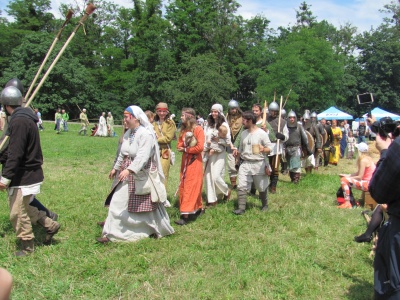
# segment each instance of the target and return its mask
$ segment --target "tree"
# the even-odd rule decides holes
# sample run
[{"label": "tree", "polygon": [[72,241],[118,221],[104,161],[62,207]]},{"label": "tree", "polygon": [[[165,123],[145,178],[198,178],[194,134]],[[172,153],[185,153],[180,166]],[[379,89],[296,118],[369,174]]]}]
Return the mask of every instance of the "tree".
[{"label": "tree", "polygon": [[7,6],[6,10],[9,15],[15,18],[13,25],[16,29],[19,29],[33,31],[42,31],[40,30],[53,31],[52,21],[54,20],[54,16],[48,12],[51,8],[51,0],[12,0]]},{"label": "tree", "polygon": [[358,84],[359,93],[370,92],[374,94],[375,104],[390,111],[400,112],[400,25],[398,21],[400,13],[400,5],[393,2],[384,6],[387,12],[392,12],[393,18],[386,18],[384,23],[375,30],[365,32],[357,38],[357,44],[360,52],[357,61],[361,68],[362,77]]},{"label": "tree", "polygon": [[295,85],[287,106],[297,111],[306,109],[317,110],[325,109],[327,106],[340,104],[344,102],[338,93],[340,84],[342,81],[344,70],[344,66],[343,62],[335,52],[330,42],[325,39],[318,37],[318,31],[313,28],[302,28],[297,31],[291,32],[285,39],[280,41],[275,49],[274,62],[268,66],[267,71],[264,76],[259,77],[257,91],[258,95],[264,99],[271,98],[275,89],[278,94],[285,95],[292,85]]},{"label": "tree", "polygon": [[236,90],[237,86],[235,82],[235,78],[228,74],[223,66],[214,54],[203,54],[195,57],[188,56],[184,57],[178,73],[176,74],[175,79],[164,83],[162,88],[166,91],[167,99],[172,99],[174,107],[180,109],[183,107],[193,107],[202,114],[207,114],[213,103],[227,104],[230,95]]}]

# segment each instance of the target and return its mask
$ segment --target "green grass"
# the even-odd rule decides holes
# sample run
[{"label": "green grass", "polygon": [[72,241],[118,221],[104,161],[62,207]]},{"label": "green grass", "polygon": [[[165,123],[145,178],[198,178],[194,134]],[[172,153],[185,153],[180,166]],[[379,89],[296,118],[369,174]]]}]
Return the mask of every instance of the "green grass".
[{"label": "green grass", "polygon": [[[0,195],[0,265],[12,273],[14,280],[12,299],[260,299],[371,299],[373,294],[373,273],[372,260],[368,257],[370,245],[353,243],[353,237],[365,231],[365,222],[360,214],[361,209],[339,210],[335,207],[335,195],[339,185],[338,173],[349,173],[355,169],[355,161],[341,160],[338,167],[323,168],[317,173],[302,179],[299,185],[292,185],[288,176],[280,176],[277,194],[269,196],[270,209],[268,213],[259,212],[260,202],[256,197],[249,197],[246,213],[242,216],[232,215],[236,200],[236,191],[232,195],[233,201],[219,204],[215,209],[210,209],[195,222],[183,227],[174,226],[173,221],[180,216],[177,205],[167,209],[176,232],[171,236],[159,240],[147,239],[134,243],[121,243],[97,244],[94,239],[100,236],[102,230],[95,223],[106,218],[107,210],[102,206],[111,184],[108,175],[113,163],[118,139],[77,136],[79,124],[70,124],[70,132],[56,135],[51,124],[45,124],[47,129],[41,133],[45,178],[39,200],[60,216],[61,229],[51,246],[43,246],[44,235],[41,228],[35,228],[36,240],[36,252],[29,257],[17,258],[12,255],[18,246],[9,218],[6,192]],[[168,192],[170,201],[175,205],[177,200],[173,196],[179,181],[180,156],[177,152],[177,164],[171,168]],[[361,192],[355,191],[355,197],[359,198]]]}]

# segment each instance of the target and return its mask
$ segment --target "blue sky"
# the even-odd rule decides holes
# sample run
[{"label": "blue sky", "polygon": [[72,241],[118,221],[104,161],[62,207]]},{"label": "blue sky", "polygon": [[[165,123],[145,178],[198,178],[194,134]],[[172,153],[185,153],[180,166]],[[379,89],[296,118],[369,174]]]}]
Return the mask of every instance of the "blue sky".
[{"label": "blue sky", "polygon": [[[375,28],[382,23],[382,19],[386,16],[378,11],[386,4],[390,3],[390,0],[307,0],[306,3],[311,6],[311,10],[319,22],[324,19],[338,28],[340,25],[344,25],[349,22],[358,28],[360,32],[369,30],[372,26]],[[256,15],[261,14],[271,21],[270,26],[275,29],[281,26],[294,25],[296,12],[302,0],[236,0],[242,5],[237,12],[245,18],[250,18]],[[62,17],[58,12],[59,3],[71,3],[75,0],[52,0],[54,11],[53,13],[58,17]],[[114,2],[123,6],[132,7],[132,0],[115,0]],[[9,1],[0,0],[0,9],[4,10]],[[83,0],[78,0],[78,3],[83,3]]]}]

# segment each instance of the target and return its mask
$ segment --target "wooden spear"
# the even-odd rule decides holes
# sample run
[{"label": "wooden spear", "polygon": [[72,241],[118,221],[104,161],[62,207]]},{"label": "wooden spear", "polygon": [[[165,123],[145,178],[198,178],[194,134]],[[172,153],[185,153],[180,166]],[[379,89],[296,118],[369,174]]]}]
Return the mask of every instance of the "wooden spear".
[{"label": "wooden spear", "polygon": [[[78,25],[77,25],[64,45],[56,57],[43,77],[30,98],[29,99],[24,107],[28,107],[37,93],[40,89],[44,82],[47,78],[50,73],[72,39],[75,35],[78,30],[92,13],[97,8],[91,3],[90,2],[87,6],[85,13],[80,20]],[[10,137],[6,135],[0,145],[0,149],[3,149],[4,145],[5,145],[9,138]]]},{"label": "wooden spear", "polygon": [[42,63],[33,80],[25,96],[25,99],[29,99],[28,98],[37,80],[47,61],[57,42],[58,42],[65,27],[69,22],[72,16],[73,16],[73,12],[70,8],[66,16],[66,19],[62,26],[58,32],[54,40],[45,57]]},{"label": "wooden spear", "polygon": [[97,8],[91,3],[89,3],[86,9],[85,13],[80,20],[78,24],[75,28],[66,42],[48,69],[38,85],[34,91],[32,95],[27,102],[26,106],[29,106],[35,96],[54,67],[73,38],[78,30],[92,13]]},{"label": "wooden spear", "polygon": [[283,106],[284,108],[288,100],[290,94],[294,85],[293,83],[292,85],[287,96],[284,104]]},{"label": "wooden spear", "polygon": [[[279,146],[280,148],[280,139],[277,139],[276,152],[275,160],[275,164],[274,168],[275,170],[278,166]],[[278,133],[280,129],[281,119],[282,119],[281,114],[282,106],[283,96],[281,96],[280,103],[280,105],[278,117]]]}]

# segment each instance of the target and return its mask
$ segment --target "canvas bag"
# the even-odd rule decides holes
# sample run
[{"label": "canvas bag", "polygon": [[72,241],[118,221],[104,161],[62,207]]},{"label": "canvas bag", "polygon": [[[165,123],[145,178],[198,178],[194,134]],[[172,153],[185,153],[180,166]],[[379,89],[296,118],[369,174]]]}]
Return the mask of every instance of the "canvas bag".
[{"label": "canvas bag", "polygon": [[159,174],[157,170],[153,171],[142,170],[135,174],[134,173],[135,195],[146,195],[151,194],[151,198],[152,202],[165,202],[167,199],[167,195],[166,190],[164,185],[161,181]]}]

